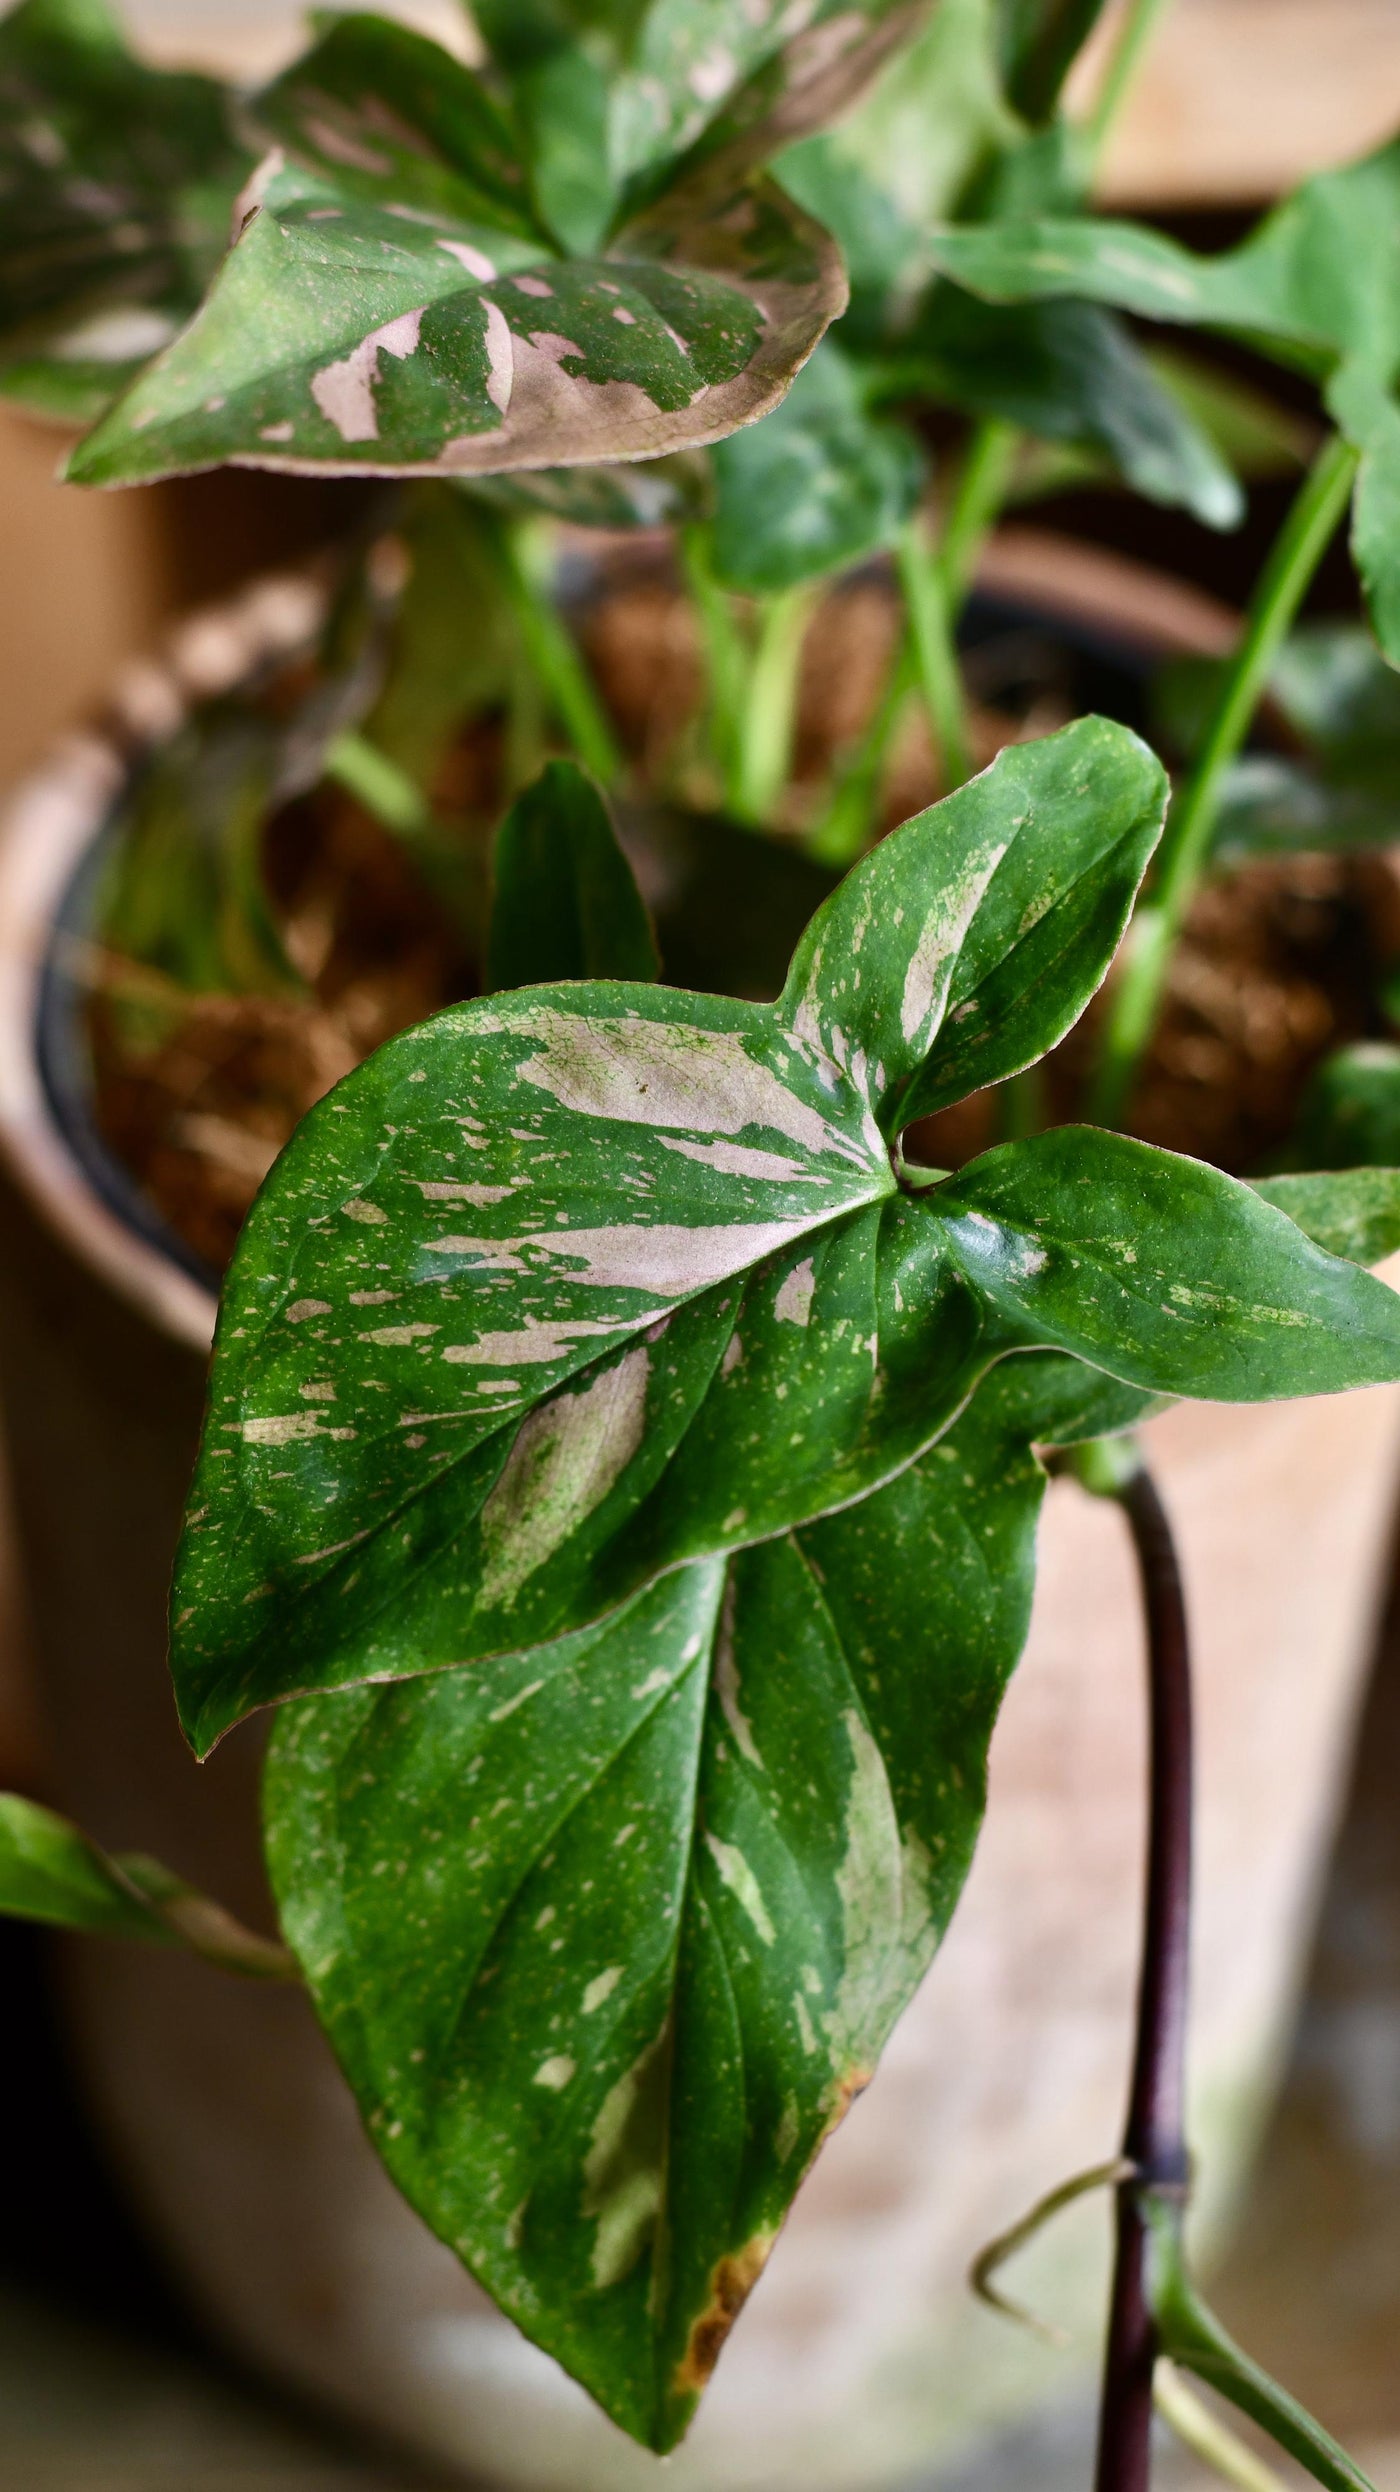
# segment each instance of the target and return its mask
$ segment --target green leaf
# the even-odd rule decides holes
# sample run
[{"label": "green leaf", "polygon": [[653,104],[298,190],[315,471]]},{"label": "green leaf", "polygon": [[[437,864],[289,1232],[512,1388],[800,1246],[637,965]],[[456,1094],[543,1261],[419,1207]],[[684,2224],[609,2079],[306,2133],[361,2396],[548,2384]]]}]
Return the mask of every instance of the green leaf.
[{"label": "green leaf", "polygon": [[1225,865],[1253,857],[1319,851],[1349,851],[1392,844],[1400,833],[1400,797],[1396,793],[1338,782],[1279,756],[1260,754],[1246,756],[1227,771],[1212,847],[1212,856]]},{"label": "green leaf", "polygon": [[812,2155],[872,2072],[888,2031],[927,1968],[963,1883],[984,1806],[987,1739],[1027,1629],[1042,1475],[1029,1443],[1131,1417],[1135,1405],[1073,1362],[1035,1357],[999,1369],[938,1451],[863,1505],[766,1546],[682,1568],[586,1634],[469,1669],[288,1708],[276,1732],[265,1783],[270,1863],[284,1923],[378,2148],[400,2189],[531,2337],[555,2354],[628,2432],[659,2450],[678,2439]]},{"label": "green leaf", "polygon": [[917,443],[904,426],[868,414],[857,369],[828,339],[799,374],[782,405],[760,426],[744,428],[714,450],[715,502],[711,541],[712,568],[721,584],[740,592],[765,593],[793,587],[890,545],[918,501],[925,465]]},{"label": "green leaf", "polygon": [[1314,1243],[1330,1254],[1364,1265],[1374,1265],[1400,1250],[1400,1167],[1360,1167],[1335,1171],[1288,1174],[1252,1181],[1254,1190],[1295,1222]]},{"label": "green leaf", "polygon": [[1300,1240],[1293,1223],[1247,1185],[1203,1163],[1094,1128],[1066,1127],[989,1151],[936,1190],[953,1254],[1011,1327],[1024,1320],[1038,1341],[1063,1348],[1146,1390],[1231,1402],[1265,1400],[1338,1390],[1391,1373],[1400,1343],[1400,1299],[1384,1285]]},{"label": "green leaf", "polygon": [[1342,368],[1327,391],[1329,406],[1344,434],[1362,453],[1353,500],[1351,550],[1378,640],[1391,666],[1400,667],[1400,488],[1400,411],[1382,377],[1360,362]]},{"label": "green leaf", "polygon": [[521,665],[521,645],[495,527],[459,489],[425,484],[413,488],[398,513],[397,541],[407,560],[407,574],[387,626],[384,682],[364,727],[367,737],[425,790],[432,789],[466,721],[508,698],[513,671]]},{"label": "green leaf", "polygon": [[1335,1050],[1317,1069],[1304,1096],[1288,1155],[1300,1168],[1326,1170],[1400,1165],[1400,1047],[1380,1041],[1363,1041]]},{"label": "green leaf", "polygon": [[1297,734],[1324,756],[1331,771],[1359,775],[1370,766],[1393,777],[1400,750],[1400,683],[1381,657],[1369,632],[1360,623],[1328,620],[1297,627],[1284,644],[1270,677],[1270,696]]},{"label": "green leaf", "polygon": [[69,1822],[52,1811],[13,1794],[0,1794],[0,1914],[155,1943],[174,1944],[173,1935],[158,1919],[121,1871]]},{"label": "green leaf", "polygon": [[651,924],[602,796],[592,781],[573,763],[556,761],[522,794],[501,825],[494,853],[494,900],[487,955],[487,983],[491,991],[571,979],[605,978],[655,981],[660,971]]},{"label": "green leaf", "polygon": [[246,1225],[225,1294],[210,1413],[175,1593],[176,1684],[190,1736],[205,1747],[251,1706],[308,1690],[412,1673],[581,1628],[676,1561],[750,1543],[867,1492],[932,1442],[1000,1351],[1034,1338],[969,1282],[932,1197],[897,1185],[885,1137],[929,1104],[1053,1044],[1100,979],[1159,824],[1165,786],[1156,760],[1126,730],[1093,720],[1002,755],[989,772],[885,841],[819,911],[774,1008],[619,984],[540,989],[452,1010],[385,1046],[305,1120]]},{"label": "green leaf", "polygon": [[1145,2192],[1141,2200],[1148,2229],[1147,2295],[1162,2352],[1246,2413],[1327,2492],[1375,2492],[1375,2487],[1331,2436],[1235,2343],[1201,2299],[1186,2268],[1181,2248],[1179,2211]]},{"label": "green leaf", "polygon": [[67,420],[91,420],[192,313],[226,246],[232,203],[252,160],[232,133],[229,95],[210,79],[148,70],[127,51],[117,21],[98,0],[23,0],[0,24],[0,393]]},{"label": "green leaf", "polygon": [[993,0],[993,26],[998,62],[1008,102],[1031,124],[1043,123],[1052,115],[1069,71],[1101,14],[1104,0]]},{"label": "green leaf", "polygon": [[1158,376],[1121,321],[1095,304],[1069,301],[1003,305],[985,303],[946,281],[932,287],[897,355],[894,370],[969,413],[1001,417],[1040,437],[1103,450],[1131,486],[1156,502],[1188,508],[1208,525],[1224,528],[1236,525],[1244,508],[1239,484],[1208,434]]},{"label": "green leaf", "polygon": [[130,482],[228,460],[306,472],[480,473],[651,456],[715,440],[774,405],[846,296],[835,245],[770,183],[712,180],[663,197],[594,259],[562,255],[533,210],[505,123],[472,73],[409,29],[359,14],[333,22],[313,51],[262,100],[262,116],[280,134],[289,159],[269,158],[253,185],[243,230],[199,316],[76,451],[69,472],[84,483]]},{"label": "green leaf", "polygon": [[930,246],[937,265],[960,283],[996,302],[1071,297],[1095,299],[1158,321],[1221,327],[1254,335],[1262,345],[1288,346],[1319,370],[1352,356],[1377,372],[1388,372],[1400,357],[1400,142],[1393,142],[1353,166],[1309,180],[1234,250],[1213,257],[1197,255],[1149,228],[1097,217],[1041,218],[937,229]]},{"label": "green leaf", "polygon": [[182,1945],[229,1970],[260,1978],[295,1978],[295,1963],[284,1949],[247,1931],[222,1909],[155,1862],[137,1854],[108,1855],[57,1813],[13,1794],[0,1794],[0,1915],[161,1945]]}]

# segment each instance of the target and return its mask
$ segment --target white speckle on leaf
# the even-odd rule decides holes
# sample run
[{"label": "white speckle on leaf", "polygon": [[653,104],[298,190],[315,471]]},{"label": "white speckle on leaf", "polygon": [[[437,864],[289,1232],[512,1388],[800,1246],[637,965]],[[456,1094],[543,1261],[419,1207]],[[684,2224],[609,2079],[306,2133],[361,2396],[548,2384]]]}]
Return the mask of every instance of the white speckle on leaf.
[{"label": "white speckle on leaf", "polygon": [[742,1361],[744,1354],[742,1340],[736,1331],[730,1338],[725,1348],[720,1364],[720,1375],[727,1378]]},{"label": "white speckle on leaf", "polygon": [[723,1141],[699,1143],[680,1137],[662,1134],[658,1137],[663,1147],[724,1174],[766,1181],[826,1185],[829,1179],[780,1154]]},{"label": "white speckle on leaf", "polygon": [[724,1842],[711,1831],[706,1830],[704,1840],[724,1885],[733,1894],[764,1944],[770,1946],[775,1943],[776,1934],[751,1866],[740,1849]]},{"label": "white speckle on leaf", "polygon": [[520,292],[530,297],[547,299],[552,298],[553,288],[541,278],[532,274],[517,274],[511,278],[512,285]]},{"label": "white speckle on leaf", "polygon": [[388,1223],[389,1215],[383,1208],[371,1202],[357,1198],[353,1198],[340,1205],[344,1215],[363,1225],[381,1225]]},{"label": "white speckle on leaf", "polygon": [[285,1311],[285,1320],[291,1323],[299,1323],[320,1315],[329,1314],[332,1310],[329,1302],[308,1298],[294,1301]]},{"label": "white speckle on leaf", "polygon": [[421,1322],[381,1327],[360,1336],[365,1342],[384,1347],[410,1346],[414,1341],[434,1335],[441,1327],[435,1324]]},{"label": "white speckle on leaf", "polygon": [[740,1688],[734,1645],[734,1612],[736,1593],[732,1570],[727,1570],[728,1578],[722,1607],[715,1657],[715,1688],[724,1717],[741,1755],[758,1770],[763,1770],[763,1761],[754,1738],[750,1724],[741,1707]]},{"label": "white speckle on leaf", "polygon": [[278,1446],[297,1440],[313,1437],[319,1433],[320,1413],[312,1409],[292,1414],[251,1418],[238,1423],[225,1423],[230,1429],[240,1433],[245,1442],[253,1445]]},{"label": "white speckle on leaf", "polygon": [[536,2071],[533,2080],[534,2085],[553,2091],[562,2091],[569,2083],[576,2071],[576,2061],[565,2053],[548,2057]]},{"label": "white speckle on leaf", "polygon": [[295,437],[295,426],[290,420],[260,428],[259,439],[274,444],[291,442]]},{"label": "white speckle on leaf", "polygon": [[555,1324],[529,1318],[522,1330],[484,1334],[471,1343],[448,1345],[441,1354],[446,1363],[493,1366],[538,1365],[568,1356],[576,1341],[615,1334],[616,1326],[605,1322],[589,1321]]},{"label": "white speckle on leaf", "polygon": [[717,1031],[641,1019],[602,1020],[536,1006],[516,1024],[502,1014],[501,1025],[539,1039],[540,1053],[520,1064],[521,1076],[579,1115],[718,1136],[734,1135],[750,1126],[769,1127],[817,1156],[836,1148],[849,1157],[850,1142],[790,1091],[775,1072],[749,1055],[738,1031]]},{"label": "white speckle on leaf", "polygon": [[775,1297],[774,1314],[777,1319],[805,1328],[809,1323],[815,1288],[813,1259],[809,1257],[795,1265],[785,1277]]},{"label": "white speckle on leaf", "polygon": [[485,316],[484,342],[488,365],[485,387],[487,396],[503,417],[508,412],[513,392],[515,360],[512,334],[504,314],[494,300],[482,297]]},{"label": "white speckle on leaf", "polygon": [[653,2236],[662,2195],[667,2118],[667,2074],[664,2030],[615,2083],[600,2106],[584,2165],[583,2214],[597,2223],[591,2264],[594,2284],[601,2290],[620,2282],[632,2269]]},{"label": "white speckle on leaf", "polygon": [[481,283],[493,282],[498,273],[496,266],[486,254],[475,246],[457,238],[437,237],[437,247],[457,260],[466,272]]},{"label": "white speckle on leaf", "polygon": [[582,2011],[585,2015],[591,2015],[610,1997],[623,1976],[623,1969],[620,1965],[608,1968],[588,1984],[583,1992]]},{"label": "white speckle on leaf", "polygon": [[960,873],[939,896],[926,915],[908,965],[901,1003],[901,1029],[906,1043],[913,1045],[921,1036],[929,1037],[943,1004],[951,972],[982,897],[1006,849],[1006,840],[986,842],[967,858]]},{"label": "white speckle on leaf", "polygon": [[487,1719],[492,1723],[498,1723],[506,1719],[527,1702],[545,1686],[546,1682],[541,1680],[530,1683],[489,1713]]},{"label": "white speckle on leaf", "polygon": [[484,1208],[506,1198],[517,1189],[513,1183],[496,1186],[466,1182],[414,1180],[426,1201],[462,1201]]},{"label": "white speckle on leaf", "polygon": [[481,1516],[483,1563],[479,1597],[483,1608],[509,1605],[528,1578],[542,1566],[604,1499],[639,1447],[644,1429],[649,1360],[645,1347],[636,1347],[579,1393],[559,1393],[526,1416]]},{"label": "white speckle on leaf", "polygon": [[368,334],[346,357],[325,367],[311,379],[311,393],[320,411],[348,443],[378,439],[378,422],[373,389],[378,376],[380,352],[402,361],[417,351],[424,306],[404,313]]},{"label": "white speckle on leaf", "polygon": [[619,303],[613,306],[611,315],[618,324],[629,326],[636,325],[635,315],[627,308]]}]

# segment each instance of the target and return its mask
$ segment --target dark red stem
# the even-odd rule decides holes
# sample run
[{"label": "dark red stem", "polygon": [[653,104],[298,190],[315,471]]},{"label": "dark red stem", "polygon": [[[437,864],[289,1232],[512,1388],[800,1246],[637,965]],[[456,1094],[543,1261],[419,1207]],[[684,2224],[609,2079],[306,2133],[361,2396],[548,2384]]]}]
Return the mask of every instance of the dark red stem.
[{"label": "dark red stem", "polygon": [[1184,2121],[1185,2052],[1190,1946],[1192,1815],[1192,1711],[1188,1633],[1180,1574],[1168,1519],[1149,1474],[1139,1468],[1118,1491],[1137,1557],[1147,1635],[1150,1712],[1149,1816],[1143,1946],[1138,1999],[1136,2049],[1123,2152],[1136,2174],[1118,2190],[1115,2268],[1100,2417],[1096,2492],[1148,2492],[1155,2332],[1147,2301],[1142,2189],[1184,2197],[1188,2179]]}]

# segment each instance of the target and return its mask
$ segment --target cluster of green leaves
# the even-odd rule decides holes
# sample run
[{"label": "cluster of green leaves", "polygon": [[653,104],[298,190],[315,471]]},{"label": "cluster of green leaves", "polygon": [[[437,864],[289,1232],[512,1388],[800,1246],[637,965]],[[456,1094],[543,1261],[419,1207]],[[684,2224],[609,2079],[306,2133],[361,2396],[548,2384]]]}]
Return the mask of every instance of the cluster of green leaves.
[{"label": "cluster of green leaves", "polygon": [[[981,1815],[986,1738],[1026,1628],[1042,1446],[1126,1425],[1164,1393],[1259,1399],[1400,1375],[1396,1300],[1248,1188],[1193,1162],[1085,1128],[995,1149],[952,1179],[905,1163],[898,1137],[918,1117],[1026,1064],[1063,1036],[1106,971],[1160,826],[1161,767],[1128,731],[1090,720],[1022,749],[887,840],[818,913],[771,1008],[610,980],[518,989],[449,1012],[386,1046],[308,1118],[253,1210],[225,1291],[207,1427],[175,1589],[174,1668],[184,1723],[201,1750],[257,1705],[282,1703],[266,1784],[270,1855],[283,1923],[385,2161],[404,2192],[527,2331],[559,2356],[628,2430],[658,2448],[678,2437],[808,2160],[872,2067],[948,1921]],[[525,966],[511,885],[554,842],[562,904],[544,940],[571,971],[598,966],[596,927],[612,917],[640,970],[644,933],[572,774],[558,772],[501,842],[502,974]],[[1325,1235],[1339,1224],[1327,1186],[1299,1207]]]},{"label": "cluster of green leaves", "polygon": [[1218,330],[1317,380],[1333,420],[1361,457],[1351,523],[1353,551],[1380,646],[1392,663],[1400,663],[1400,567],[1395,516],[1400,497],[1400,409],[1393,394],[1400,347],[1400,142],[1391,142],[1358,164],[1314,178],[1269,215],[1239,247],[1214,257],[1196,255],[1151,229],[1117,220],[1030,210],[986,225],[951,225],[935,232],[929,245],[940,268],[990,304],[1047,305],[1063,300],[1114,306],[1153,321]]}]

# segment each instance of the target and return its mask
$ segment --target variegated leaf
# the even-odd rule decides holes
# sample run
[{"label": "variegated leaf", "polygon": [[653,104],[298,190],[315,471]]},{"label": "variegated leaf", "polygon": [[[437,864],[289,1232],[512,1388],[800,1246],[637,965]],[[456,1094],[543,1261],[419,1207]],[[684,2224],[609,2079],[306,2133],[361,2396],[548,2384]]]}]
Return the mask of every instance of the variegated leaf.
[{"label": "variegated leaf", "polygon": [[679,2438],[811,2157],[872,2073],[890,2029],[930,1962],[966,1875],[984,1804],[986,1743],[1027,1628],[1042,1474],[1030,1446],[1127,1424],[1141,1399],[1072,1360],[1036,1357],[1001,1367],[939,1450],[859,1507],[737,1556],[683,1567],[588,1633],[470,1669],[289,1707],[274,1738],[266,1786],[270,1860],[284,1923],[384,2162],[403,2192],[529,2335],[556,2355],[628,2432],[661,2450]]},{"label": "variegated leaf", "polygon": [[601,255],[576,259],[556,246],[536,210],[507,125],[473,74],[409,29],[359,15],[333,23],[313,51],[260,102],[260,115],[283,141],[250,190],[243,231],[200,315],[77,450],[69,472],[85,483],[127,482],[227,461],[319,472],[474,474],[654,456],[715,440],[772,406],[845,299],[845,281],[831,240],[769,182],[710,175],[669,192],[627,223]]}]

